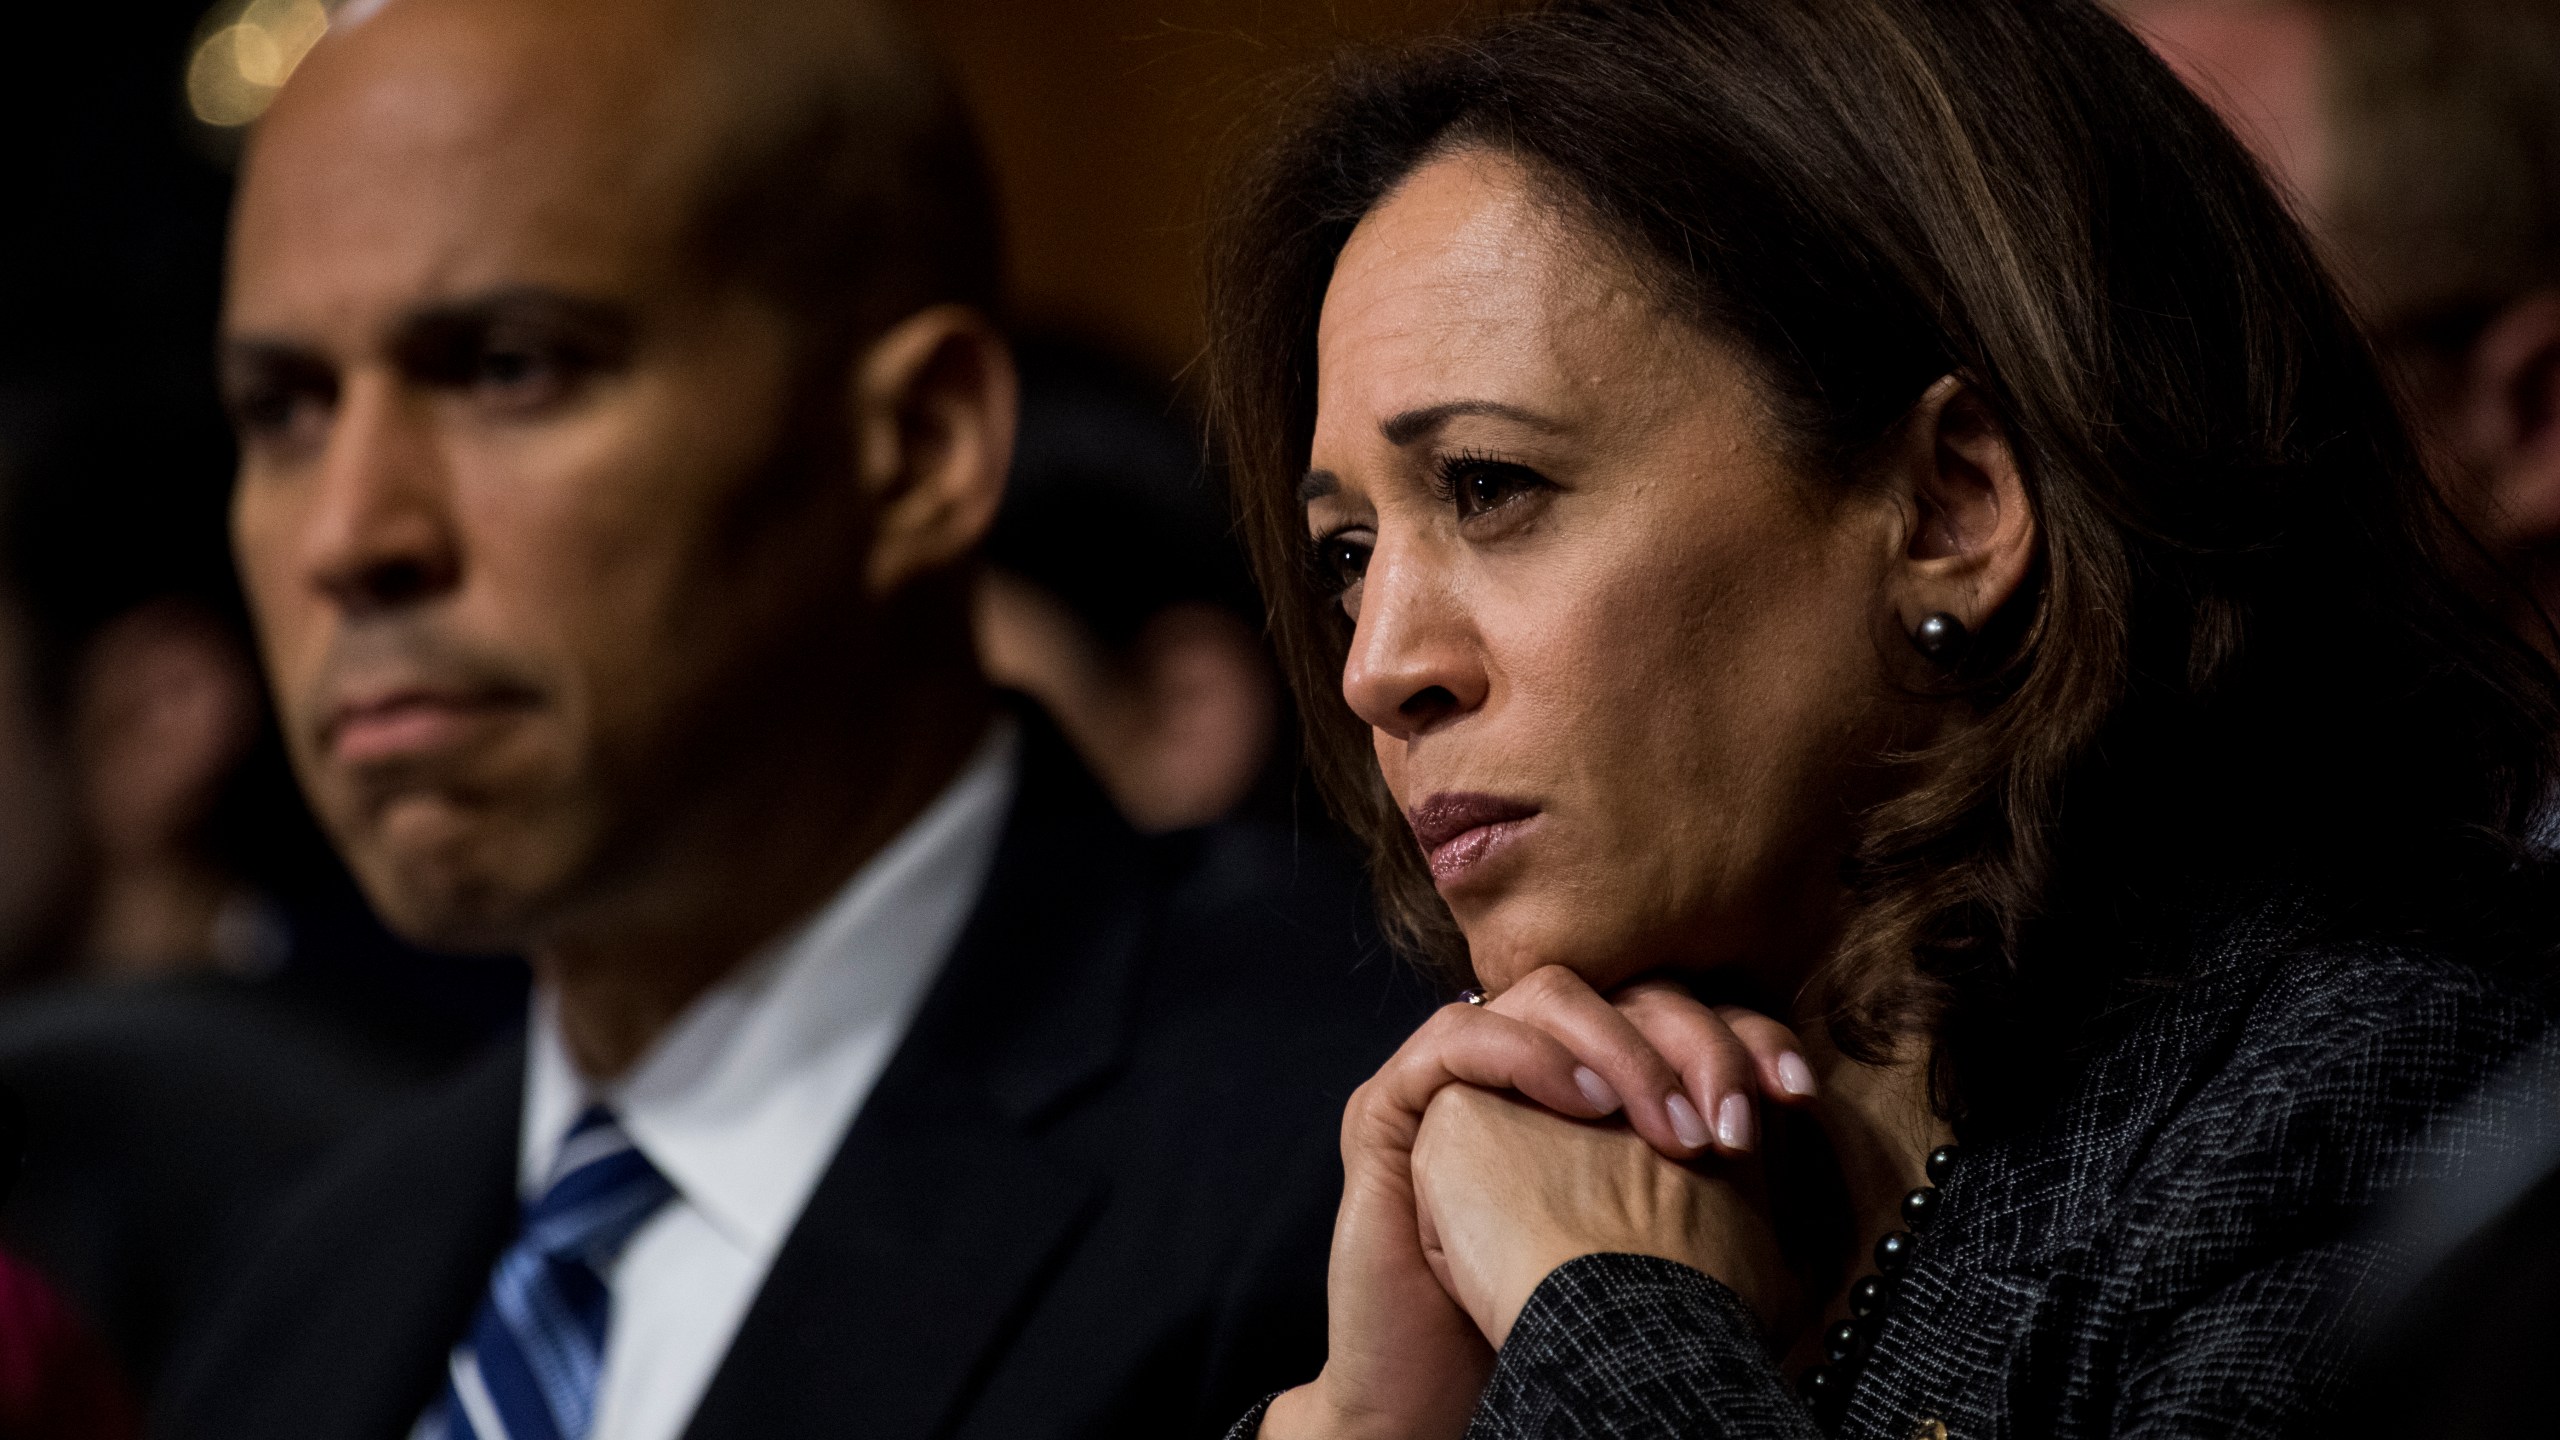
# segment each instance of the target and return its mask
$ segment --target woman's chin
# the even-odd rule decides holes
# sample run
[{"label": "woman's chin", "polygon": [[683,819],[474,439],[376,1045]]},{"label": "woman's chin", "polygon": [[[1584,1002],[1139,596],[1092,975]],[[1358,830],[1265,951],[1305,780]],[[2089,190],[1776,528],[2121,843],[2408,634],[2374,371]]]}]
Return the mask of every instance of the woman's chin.
[{"label": "woman's chin", "polygon": [[1597,989],[1606,991],[1633,977],[1647,967],[1609,939],[1615,928],[1602,918],[1577,916],[1567,908],[1538,904],[1534,896],[1514,895],[1474,913],[1453,910],[1468,944],[1472,967],[1480,985],[1497,995],[1533,972],[1560,964]]}]

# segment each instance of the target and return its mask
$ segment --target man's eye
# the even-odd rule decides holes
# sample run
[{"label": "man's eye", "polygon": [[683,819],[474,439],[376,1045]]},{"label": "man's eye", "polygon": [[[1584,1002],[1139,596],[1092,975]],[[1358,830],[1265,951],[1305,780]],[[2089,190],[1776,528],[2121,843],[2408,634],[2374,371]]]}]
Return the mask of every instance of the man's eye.
[{"label": "man's eye", "polygon": [[539,404],[559,397],[572,385],[575,367],[563,356],[535,347],[493,347],[480,352],[470,378],[474,387],[509,404]]},{"label": "man's eye", "polygon": [[331,398],[301,387],[275,386],[241,391],[228,404],[236,431],[244,442],[263,447],[287,446],[316,437],[327,425]]},{"label": "man's eye", "polygon": [[1365,574],[1374,543],[1364,531],[1339,531],[1318,538],[1313,542],[1311,560],[1319,590],[1328,596],[1339,597],[1358,584]]},{"label": "man's eye", "polygon": [[459,304],[414,317],[393,343],[396,364],[407,380],[453,395],[500,417],[534,418],[559,406],[576,403],[588,386],[628,364],[631,339],[629,319],[613,307],[527,292]]},{"label": "man's eye", "polygon": [[291,425],[305,398],[292,391],[277,389],[247,392],[234,399],[231,407],[237,424],[244,431],[263,434],[279,431]]},{"label": "man's eye", "polygon": [[484,355],[481,368],[484,382],[502,385],[520,383],[541,370],[541,359],[527,350],[507,351],[494,351]]},{"label": "man's eye", "polygon": [[1533,491],[1547,488],[1548,482],[1534,471],[1519,464],[1460,454],[1443,461],[1439,470],[1440,488],[1452,504],[1462,522],[1487,514]]}]

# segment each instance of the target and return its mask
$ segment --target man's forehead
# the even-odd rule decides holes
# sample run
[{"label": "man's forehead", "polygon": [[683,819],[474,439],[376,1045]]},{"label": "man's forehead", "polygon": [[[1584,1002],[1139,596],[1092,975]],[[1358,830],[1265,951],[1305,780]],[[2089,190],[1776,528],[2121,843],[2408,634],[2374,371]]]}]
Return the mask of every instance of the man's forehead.
[{"label": "man's forehead", "polygon": [[511,16],[465,0],[406,0],[319,48],[271,112],[254,141],[235,222],[233,311],[350,304],[358,294],[459,292],[510,284],[595,285],[622,282],[664,254],[682,208],[677,175],[686,147],[671,143],[651,89],[623,82],[630,49],[650,37],[623,33],[610,44],[579,46],[573,29],[527,22],[516,6]]}]

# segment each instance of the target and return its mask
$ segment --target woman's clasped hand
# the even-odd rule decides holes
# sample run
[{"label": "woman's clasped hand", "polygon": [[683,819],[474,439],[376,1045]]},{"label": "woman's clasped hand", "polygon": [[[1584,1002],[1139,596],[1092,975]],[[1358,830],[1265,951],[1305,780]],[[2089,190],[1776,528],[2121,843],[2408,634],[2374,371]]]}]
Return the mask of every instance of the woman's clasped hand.
[{"label": "woman's clasped hand", "polygon": [[1775,1334],[1795,1328],[1815,1302],[1781,1258],[1769,1213],[1762,1106],[1807,1106],[1817,1086],[1802,1043],[1780,1022],[1742,1007],[1704,1005],[1675,983],[1648,979],[1603,997],[1570,968],[1548,965],[1483,1003],[1444,1006],[1350,1101],[1343,1129],[1345,1189],[1328,1280],[1331,1352],[1320,1378],[1275,1400],[1261,1431],[1268,1439],[1455,1436],[1463,1432],[1499,1349],[1534,1289],[1559,1266],[1584,1254],[1654,1255],[1693,1267],[1732,1288]]}]

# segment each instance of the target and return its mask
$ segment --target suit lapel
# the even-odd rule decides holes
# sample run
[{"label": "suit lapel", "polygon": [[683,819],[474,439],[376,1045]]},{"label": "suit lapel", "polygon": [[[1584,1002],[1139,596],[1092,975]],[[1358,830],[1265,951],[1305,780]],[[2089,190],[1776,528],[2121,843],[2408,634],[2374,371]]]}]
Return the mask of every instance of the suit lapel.
[{"label": "suit lapel", "polygon": [[860,1434],[868,1440],[920,1440],[942,1430],[1102,1201],[1106,1183],[1045,1150],[1040,1124],[1105,1079],[1117,1061],[1151,894],[1141,847],[1045,728],[1027,724],[1022,785],[984,895],[918,1023],[867,1102],[776,1261],[686,1434],[690,1440]]},{"label": "suit lapel", "polygon": [[372,1440],[408,1433],[441,1378],[444,1362],[514,1225],[516,1156],[524,1051],[521,1039],[498,1047],[446,1091],[351,1144],[341,1176],[314,1194],[281,1243],[244,1277],[225,1323],[210,1331],[212,1348],[196,1353],[159,1431],[175,1436],[290,1435],[318,1440]]},{"label": "suit lapel", "polygon": [[[361,1306],[342,1321],[348,1327],[379,1324],[384,1344],[368,1347],[333,1325],[334,1340],[323,1347],[336,1357],[325,1387],[390,1400],[391,1411],[358,1428],[360,1434],[407,1433],[441,1381],[447,1356],[485,1290],[493,1263],[514,1232],[518,1209],[517,1178],[525,1052],[521,1036],[485,1057],[439,1110],[411,1171],[381,1196],[387,1214],[446,1216],[442,1225],[386,1224],[373,1228],[374,1249],[359,1267]],[[367,1354],[379,1355],[389,1370],[378,1382],[359,1383],[344,1368]]]}]

